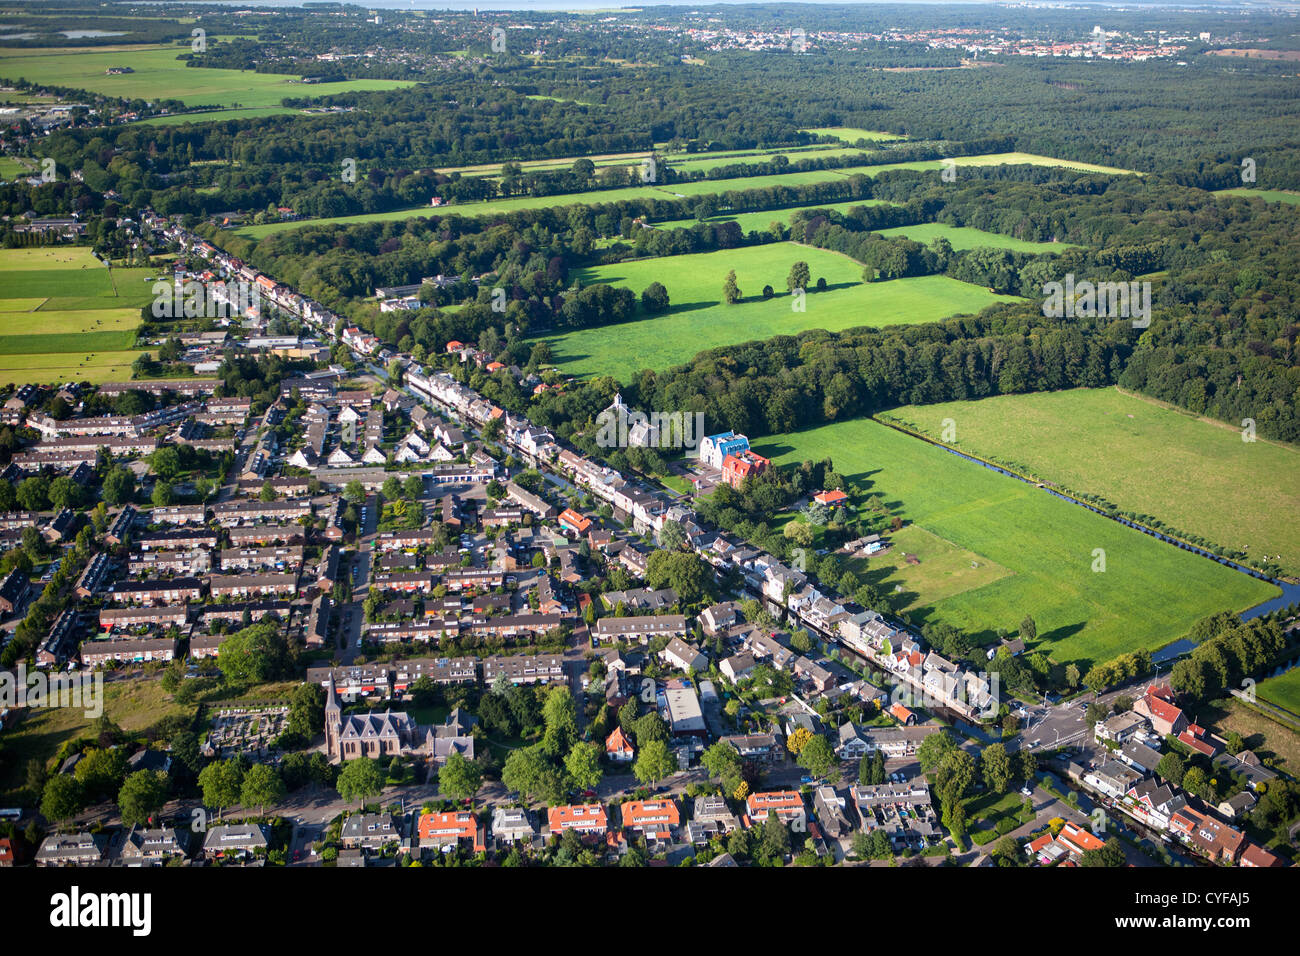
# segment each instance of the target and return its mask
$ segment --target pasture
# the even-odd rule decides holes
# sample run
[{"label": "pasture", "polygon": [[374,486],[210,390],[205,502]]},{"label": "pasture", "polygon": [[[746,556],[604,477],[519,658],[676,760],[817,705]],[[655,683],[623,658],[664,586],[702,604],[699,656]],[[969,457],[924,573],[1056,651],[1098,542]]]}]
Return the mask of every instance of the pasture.
[{"label": "pasture", "polygon": [[[774,244],[622,263],[585,270],[577,276],[584,286],[603,281],[630,288],[638,296],[653,281],[662,281],[670,296],[670,310],[662,316],[645,316],[625,323],[580,329],[545,337],[553,349],[553,360],[567,372],[582,375],[612,375],[626,382],[641,368],[662,369],[684,362],[705,349],[817,328],[831,330],[933,321],[957,314],[978,312],[992,303],[1016,300],[943,276],[928,276],[873,283],[863,282],[861,265],[843,255],[790,243]],[[808,262],[813,283],[824,276],[829,289],[807,293],[804,312],[795,312],[785,283],[792,263],[801,260]],[[735,305],[722,304],[722,286],[730,269],[735,269],[743,300]],[[777,293],[770,299],[762,299],[762,286],[770,284]]]},{"label": "pasture", "polygon": [[1268,678],[1258,683],[1256,687],[1257,695],[1260,700],[1271,703],[1288,711],[1293,714],[1300,715],[1300,668],[1293,668],[1280,675]]},{"label": "pasture", "polygon": [[139,268],[110,270],[85,247],[43,247],[0,250],[0,381],[17,383],[79,381],[99,382],[129,378],[137,353],[133,348],[141,321],[140,309],[150,302],[153,270]]},{"label": "pasture", "polygon": [[1290,205],[1300,205],[1300,192],[1277,190],[1260,189],[1247,187],[1240,187],[1215,191],[1215,195],[1260,199],[1266,202],[1275,202]]},{"label": "pasture", "polygon": [[[819,209],[832,210],[843,213],[856,206],[868,206],[885,204],[883,200],[862,199],[841,202],[803,205],[776,209],[715,216],[708,218],[708,223],[736,222],[745,233],[753,231],[766,231],[774,221],[788,225],[794,212],[802,209]],[[680,228],[688,228],[698,223],[697,219],[681,219],[653,224],[659,228],[669,229]]]},{"label": "pasture", "polygon": [[927,223],[879,230],[879,234],[889,237],[901,236],[929,246],[938,238],[942,237],[948,240],[954,250],[960,251],[977,248],[994,248],[1033,253],[1057,252],[1074,247],[1070,244],[1022,240],[973,228],[948,225],[940,223]]},{"label": "pasture", "polygon": [[[662,198],[683,198],[781,186],[807,185],[857,175],[873,176],[894,169],[942,170],[945,164],[939,159],[824,170],[657,185],[643,185],[548,196],[518,197],[452,205],[435,210],[427,206],[417,206],[388,212],[248,226],[237,230],[237,235],[255,240],[277,232],[323,224],[345,224],[378,221],[398,221],[418,216],[443,215],[481,216],[512,212],[517,210],[605,203],[633,199]],[[1134,171],[1066,161],[1024,153],[1002,153],[954,158],[956,165],[966,167],[1018,164],[1052,166],[1104,173],[1130,174]]]},{"label": "pasture", "polygon": [[1155,516],[1172,527],[1254,555],[1274,557],[1292,575],[1300,575],[1300,448],[1262,440],[1243,442],[1241,431],[1148,399],[1107,388],[1035,393],[894,409],[888,415],[933,438],[940,438],[945,420],[953,421],[956,438],[950,444],[967,453],[1021,470],[1071,491],[1099,495],[1124,510]]},{"label": "pasture", "polygon": [[[1196,620],[1221,610],[1240,611],[1278,595],[1275,587],[1173,547],[1020,482],[870,420],[859,419],[759,440],[754,450],[784,465],[830,457],[855,494],[879,494],[905,521],[949,542],[956,548],[1006,570],[1009,574],[959,592],[919,593],[911,612],[914,621],[944,620],[985,644],[993,642],[999,628],[1014,631],[1025,614],[1036,618],[1040,644],[1059,662],[1078,661],[1083,671],[1094,662],[1140,648],[1156,649],[1183,636]],[[868,578],[891,593],[896,582],[881,562],[868,562]],[[1094,570],[1103,556],[1104,570]]]},{"label": "pasture", "polygon": [[[176,57],[189,51],[188,44],[181,46],[137,45],[133,46],[70,48],[0,48],[0,76],[85,90],[106,95],[150,100],[162,96],[180,100],[189,106],[210,105],[228,107],[276,107],[285,97],[322,97],[337,93],[395,89],[412,85],[408,81],[358,80],[339,83],[304,85],[298,78],[285,75],[226,69],[188,67]],[[108,75],[108,68],[128,65],[134,73]]]}]

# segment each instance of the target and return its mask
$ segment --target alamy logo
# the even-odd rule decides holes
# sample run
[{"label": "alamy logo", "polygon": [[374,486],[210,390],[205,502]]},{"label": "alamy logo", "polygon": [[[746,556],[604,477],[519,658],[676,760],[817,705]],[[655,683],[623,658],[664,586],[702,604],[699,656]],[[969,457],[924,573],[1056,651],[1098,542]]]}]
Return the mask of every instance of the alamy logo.
[{"label": "alamy logo", "polygon": [[152,314],[155,318],[214,318],[235,319],[260,316],[261,306],[260,288],[256,284],[239,281],[205,283],[188,279],[184,283],[161,281],[155,282],[151,289],[153,295]]},{"label": "alamy logo", "polygon": [[1146,328],[1150,326],[1151,304],[1151,282],[1105,282],[1095,283],[1086,280],[1076,284],[1074,273],[1068,273],[1064,282],[1046,282],[1041,289],[1045,297],[1042,309],[1044,317],[1055,318],[1096,317],[1107,318],[1133,318],[1133,328]]},{"label": "alamy logo", "polygon": [[49,674],[39,670],[28,673],[25,663],[19,662],[14,671],[0,671],[0,709],[30,708],[80,708],[88,718],[97,718],[103,714],[103,672],[85,673],[56,672]]},{"label": "alamy logo", "polygon": [[78,886],[73,885],[68,893],[57,893],[51,896],[50,925],[57,928],[95,928],[124,927],[131,928],[134,936],[141,937],[151,935],[151,893],[119,893],[93,892],[81,893]]}]

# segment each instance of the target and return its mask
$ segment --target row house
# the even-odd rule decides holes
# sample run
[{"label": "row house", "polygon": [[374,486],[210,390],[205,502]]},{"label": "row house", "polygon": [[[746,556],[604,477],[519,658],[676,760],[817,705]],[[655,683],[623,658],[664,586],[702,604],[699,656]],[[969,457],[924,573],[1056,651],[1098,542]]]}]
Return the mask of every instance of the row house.
[{"label": "row house", "polygon": [[561,655],[545,654],[543,655],[523,655],[512,657],[491,657],[482,661],[483,681],[489,687],[502,677],[516,685],[562,682],[567,679]]},{"label": "row house", "polygon": [[206,505],[200,504],[194,505],[174,505],[162,507],[154,507],[149,513],[149,520],[151,524],[174,524],[178,525],[193,524],[201,525],[206,523],[207,517]]},{"label": "row house", "polygon": [[451,590],[462,590],[467,588],[484,589],[490,589],[504,586],[504,575],[502,571],[493,569],[461,568],[448,568],[443,575],[443,580]]},{"label": "row house", "polygon": [[292,610],[292,604],[288,601],[259,601],[255,602],[235,602],[227,604],[206,604],[199,612],[200,623],[206,627],[218,622],[230,624],[241,624],[246,612],[252,622],[256,622],[269,615],[273,615],[283,620],[288,620]]},{"label": "row house", "polygon": [[298,588],[298,575],[296,571],[276,574],[214,575],[209,579],[210,590],[213,597],[231,597],[238,598],[276,596],[296,596]]},{"label": "row house", "polygon": [[434,546],[438,541],[440,537],[439,533],[432,528],[407,531],[383,532],[376,536],[373,546],[376,551],[387,551],[407,549],[415,549]]},{"label": "row house", "polygon": [[597,622],[593,637],[599,643],[608,643],[616,641],[637,641],[643,644],[648,644],[652,638],[662,636],[683,638],[687,635],[686,620],[683,615],[653,615],[638,617],[609,617],[601,619]]},{"label": "row house", "polygon": [[236,485],[238,492],[246,497],[256,497],[260,495],[265,485],[269,483],[276,495],[289,498],[305,496],[309,493],[309,478],[302,476],[290,476],[273,478],[262,480],[240,480]]},{"label": "row house", "polygon": [[365,635],[367,640],[384,643],[423,641],[439,641],[450,638],[455,639],[460,633],[460,622],[453,618],[418,621],[381,622],[365,625]]},{"label": "row house", "polygon": [[98,552],[92,556],[79,576],[75,585],[75,592],[79,597],[88,598],[99,592],[105,584],[112,567],[112,562],[108,555],[102,552]]},{"label": "row house", "polygon": [[42,641],[37,650],[36,659],[39,666],[57,666],[62,664],[75,654],[81,627],[80,616],[73,608],[62,612],[55,621],[46,637]]},{"label": "row house", "polygon": [[101,665],[110,661],[118,661],[126,663],[134,663],[158,661],[165,662],[174,659],[178,644],[175,639],[165,638],[139,640],[116,640],[83,642],[81,650],[81,660],[84,665],[90,667]]},{"label": "row house", "polygon": [[209,635],[195,635],[190,638],[188,650],[188,656],[195,659],[210,658],[218,658],[221,645],[229,635],[222,633]]},{"label": "row house", "polygon": [[261,548],[231,549],[223,549],[219,554],[219,565],[222,572],[272,569],[297,569],[302,566],[305,550],[302,545],[292,546],[285,545]]},{"label": "row house", "polygon": [[167,580],[129,581],[119,582],[112,587],[107,595],[109,600],[120,603],[139,604],[166,604],[171,605],[191,601],[201,601],[203,594],[203,581],[192,577],[182,577]]},{"label": "row house", "polygon": [[228,528],[227,534],[233,547],[240,548],[256,545],[268,545],[276,543],[287,543],[301,541],[306,534],[302,525],[292,522],[263,522],[243,525]]},{"label": "row house", "polygon": [[191,551],[156,551],[133,553],[128,559],[128,573],[132,575],[146,575],[167,573],[194,576],[208,573],[211,569],[211,552],[207,550],[193,550]]},{"label": "row house", "polygon": [[154,607],[134,607],[111,609],[100,609],[98,616],[99,626],[106,630],[144,626],[161,628],[173,626],[184,626],[188,618],[188,604]]},{"label": "row house", "polygon": [[312,515],[312,505],[310,499],[291,499],[265,502],[259,500],[228,502],[215,505],[213,510],[216,520],[224,526],[229,527],[251,521],[261,521],[290,522]]},{"label": "row house", "polygon": [[214,529],[193,530],[141,531],[133,538],[134,546],[144,551],[157,550],[179,550],[212,549],[217,547],[219,535]]}]

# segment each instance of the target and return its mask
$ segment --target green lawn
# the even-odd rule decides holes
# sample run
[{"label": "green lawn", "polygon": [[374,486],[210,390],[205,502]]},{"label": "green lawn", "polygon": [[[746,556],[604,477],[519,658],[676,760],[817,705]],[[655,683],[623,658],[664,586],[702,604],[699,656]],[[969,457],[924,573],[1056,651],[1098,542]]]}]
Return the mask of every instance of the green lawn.
[{"label": "green lawn", "polygon": [[[591,204],[650,198],[679,198],[782,186],[807,185],[859,174],[871,176],[893,169],[942,170],[945,164],[940,159],[761,176],[754,176],[656,186],[648,185],[539,197],[522,197],[452,205],[434,211],[426,205],[380,213],[248,226],[237,230],[237,234],[250,239],[258,239],[276,232],[322,224],[396,221],[419,216],[455,214],[466,216],[492,215],[526,209],[558,207],[579,204]],[[1003,153],[954,158],[955,165],[966,167],[1012,164],[1052,166],[1119,174],[1133,173],[1129,170],[1071,162],[1025,153]]]},{"label": "green lawn", "polygon": [[1300,715],[1300,668],[1293,668],[1285,673],[1259,682],[1256,688],[1258,698],[1283,708],[1296,715]]},{"label": "green lawn", "polygon": [[[958,314],[978,312],[992,303],[1015,300],[944,276],[929,276],[874,283],[862,282],[861,265],[843,255],[790,243],[775,244],[622,263],[585,270],[578,276],[584,285],[607,281],[640,292],[653,281],[663,281],[672,303],[668,314],[614,325],[588,328],[548,337],[556,363],[569,372],[582,375],[611,374],[626,382],[641,368],[663,369],[687,361],[701,350],[815,328],[838,330],[852,327],[927,322]],[[804,313],[794,312],[785,281],[792,264],[800,259],[809,263],[813,282],[824,276],[830,288],[806,295]],[[722,286],[728,270],[735,268],[744,300],[736,305],[722,305]],[[780,291],[772,299],[763,300],[760,293],[765,283]]]},{"label": "green lawn", "polygon": [[976,401],[905,407],[891,411],[890,416],[933,438],[941,438],[944,420],[951,419],[955,428],[954,448],[1013,467],[1072,491],[1100,495],[1122,509],[1159,518],[1172,527],[1231,548],[1247,547],[1248,554],[1273,557],[1292,574],[1300,574],[1300,448],[1266,441],[1244,442],[1240,430],[1202,419],[1166,405],[1108,388],[993,397]]},{"label": "green lawn", "polygon": [[1075,247],[1069,244],[1045,242],[1027,241],[968,227],[960,227],[938,223],[927,223],[879,230],[879,234],[889,237],[901,236],[930,246],[938,237],[946,238],[956,251],[978,248],[998,248],[1012,251],[1035,253],[1058,252]]},{"label": "green lawn", "polygon": [[[860,419],[765,439],[756,443],[756,451],[783,464],[830,457],[856,493],[880,494],[903,519],[1010,573],[996,581],[936,599],[921,593],[913,620],[942,619],[969,633],[981,643],[992,642],[998,628],[1013,630],[1027,613],[1035,618],[1041,642],[1059,662],[1080,661],[1084,671],[1089,663],[1142,647],[1154,649],[1183,636],[1196,620],[1220,610],[1242,610],[1278,595],[1277,588],[1176,548],[997,473],[873,421]],[[1096,572],[1096,548],[1104,551],[1105,571]]]},{"label": "green lawn", "polygon": [[[190,50],[188,44],[181,46],[138,45],[109,48],[0,48],[0,76],[85,90],[125,98],[151,99],[163,96],[181,100],[190,106],[209,105],[221,106],[266,107],[278,106],[285,97],[322,97],[345,92],[395,89],[410,86],[410,82],[386,80],[357,80],[338,83],[303,85],[298,77],[238,70],[189,67],[175,57]],[[107,68],[127,65],[135,71],[131,74],[107,75]]]},{"label": "green lawn", "polygon": [[1214,191],[1216,195],[1236,196],[1261,199],[1267,202],[1277,202],[1290,205],[1300,205],[1300,192],[1261,189],[1246,187],[1239,187],[1230,189]]},{"label": "green lawn", "polygon": [[139,310],[150,302],[153,270],[140,268],[108,270],[86,247],[43,247],[0,251],[0,362],[0,381],[18,383],[26,382],[105,381],[129,378],[137,352],[132,350],[141,321]]},{"label": "green lawn", "polygon": [[906,137],[886,132],[874,131],[851,127],[838,126],[833,127],[810,128],[805,131],[814,134],[832,136],[847,142],[853,143],[859,140],[876,141],[888,141],[901,140]]},{"label": "green lawn", "polygon": [[[708,223],[716,223],[733,221],[738,223],[743,232],[758,231],[766,231],[773,221],[788,225],[794,212],[801,209],[821,209],[832,210],[842,213],[853,207],[862,206],[885,205],[884,200],[860,199],[841,202],[803,205],[778,209],[716,216],[709,218]],[[697,219],[681,219],[653,224],[657,227],[666,229],[688,228],[697,224]]]}]

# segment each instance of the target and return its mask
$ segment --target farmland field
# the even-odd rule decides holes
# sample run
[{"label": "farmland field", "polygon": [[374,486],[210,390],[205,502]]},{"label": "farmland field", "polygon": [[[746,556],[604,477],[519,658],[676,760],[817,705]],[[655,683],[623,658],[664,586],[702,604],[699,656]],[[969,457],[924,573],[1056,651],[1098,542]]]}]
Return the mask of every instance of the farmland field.
[{"label": "farmland field", "polygon": [[[363,80],[307,86],[287,75],[215,68],[190,68],[176,57],[189,51],[188,47],[143,45],[111,48],[0,48],[0,76],[80,89],[123,98],[152,99],[161,96],[180,100],[191,106],[204,105],[258,107],[277,107],[285,97],[321,97],[344,92],[396,89],[412,85],[407,81]],[[107,68],[128,65],[134,73],[107,75]]]},{"label": "farmland field", "polygon": [[[806,185],[860,174],[870,176],[894,169],[937,170],[945,168],[939,159],[867,166],[701,181],[658,186],[648,185],[537,197],[516,197],[453,205],[435,211],[427,206],[419,206],[382,213],[263,224],[238,229],[237,234],[248,239],[258,239],[277,232],[324,224],[345,224],[378,221],[397,221],[418,216],[458,214],[466,217],[506,213],[520,210],[652,198],[679,198],[781,186]],[[1131,170],[1065,161],[1026,153],[1001,153],[954,158],[955,165],[972,167],[1012,164],[1050,166],[1118,174],[1133,174]]]},{"label": "farmland field", "polygon": [[[1016,300],[943,276],[928,276],[872,283],[861,280],[862,265],[835,253],[790,243],[773,244],[624,263],[584,270],[578,277],[583,285],[607,281],[640,292],[653,281],[663,281],[672,303],[668,314],[612,325],[587,328],[548,337],[556,363],[567,372],[582,375],[611,374],[625,381],[642,368],[664,369],[683,362],[705,349],[815,328],[838,330],[852,327],[927,322],[962,313],[974,313],[993,303]],[[799,259],[808,262],[813,282],[826,277],[829,289],[807,294],[805,313],[793,313],[791,296],[785,291],[789,267]],[[744,300],[736,305],[722,305],[722,286],[728,271],[734,267]],[[779,293],[769,300],[761,299],[761,288],[768,283]]]},{"label": "farmland field", "polygon": [[1221,195],[1261,199],[1267,202],[1277,202],[1290,205],[1300,205],[1300,192],[1296,192],[1281,190],[1271,190],[1241,187],[1216,191],[1215,195]]},{"label": "farmland field", "polygon": [[870,141],[888,141],[905,139],[905,137],[892,133],[867,130],[859,128],[837,126],[839,127],[832,127],[810,128],[805,131],[809,133],[830,136],[852,143],[862,139]]},{"label": "farmland field", "polygon": [[1278,676],[1268,678],[1258,683],[1256,690],[1259,699],[1276,705],[1295,714],[1300,715],[1300,668],[1293,668]]},{"label": "farmland field", "polygon": [[[1196,620],[1220,610],[1242,610],[1278,595],[1277,588],[1158,541],[1014,479],[1004,476],[871,420],[859,419],[757,441],[755,450],[783,465],[830,456],[854,493],[879,494],[906,521],[1010,573],[994,581],[936,598],[921,593],[912,614],[914,620],[942,619],[970,634],[981,643],[991,643],[998,628],[1014,630],[1026,613],[1036,619],[1040,643],[1058,662],[1079,661],[1081,666],[1139,648],[1157,648],[1184,635]],[[892,593],[894,582],[887,572],[877,580],[868,562],[868,577]],[[1105,570],[1098,573],[1096,548],[1104,550]]]},{"label": "farmland field", "polygon": [[895,409],[888,415],[933,438],[939,438],[945,418],[954,421],[956,438],[948,444],[980,457],[1026,470],[1036,478],[1061,485],[1067,490],[1099,495],[1122,509],[1156,517],[1170,526],[1231,548],[1247,547],[1249,555],[1271,555],[1291,574],[1300,574],[1300,448],[1266,441],[1243,442],[1241,432],[1150,400],[1108,388],[1046,392]]},{"label": "farmland field", "polygon": [[[861,199],[841,202],[813,204],[775,209],[709,217],[708,223],[737,222],[743,232],[764,231],[775,221],[788,225],[793,213],[800,209],[827,209],[843,213],[854,206],[869,206],[885,204],[883,200]],[[697,219],[682,219],[653,224],[659,228],[669,229],[678,228],[688,228],[697,224]]]},{"label": "farmland field", "polygon": [[130,378],[131,365],[139,353],[132,349],[141,320],[140,309],[150,301],[153,270],[138,268],[109,270],[84,247],[46,247],[3,250],[0,258],[0,382],[106,381]]},{"label": "farmland field", "polygon": [[1027,241],[968,227],[960,227],[937,223],[927,223],[879,230],[879,234],[889,237],[902,236],[917,242],[928,245],[941,236],[947,239],[954,249],[959,251],[976,248],[997,248],[1029,253],[1059,252],[1074,247],[1070,244],[1045,242]]}]

